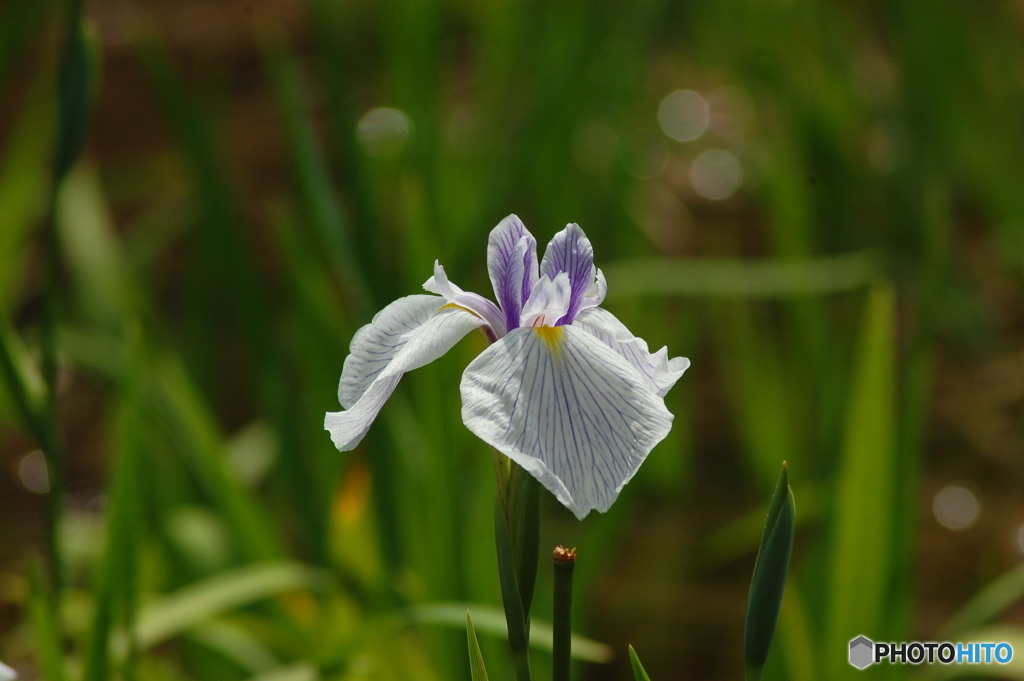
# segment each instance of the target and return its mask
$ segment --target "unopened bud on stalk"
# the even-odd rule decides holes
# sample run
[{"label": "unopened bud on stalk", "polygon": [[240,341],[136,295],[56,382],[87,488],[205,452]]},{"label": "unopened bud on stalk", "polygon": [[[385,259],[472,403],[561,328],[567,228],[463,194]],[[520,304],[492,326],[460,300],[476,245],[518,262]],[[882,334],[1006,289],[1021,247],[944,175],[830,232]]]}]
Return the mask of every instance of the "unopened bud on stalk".
[{"label": "unopened bud on stalk", "polygon": [[568,681],[570,672],[571,650],[571,625],[572,581],[576,558],[576,549],[556,545],[552,555],[554,568],[553,653],[553,681]]}]

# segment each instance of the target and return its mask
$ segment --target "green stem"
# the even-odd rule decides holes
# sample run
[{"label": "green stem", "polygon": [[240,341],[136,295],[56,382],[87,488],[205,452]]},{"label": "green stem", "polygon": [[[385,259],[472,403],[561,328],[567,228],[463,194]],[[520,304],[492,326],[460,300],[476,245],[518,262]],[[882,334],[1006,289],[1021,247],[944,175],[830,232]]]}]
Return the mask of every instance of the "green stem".
[{"label": "green stem", "polygon": [[495,463],[498,491],[495,507],[495,535],[500,583],[511,652],[518,681],[532,681],[529,661],[530,610],[536,578],[539,538],[539,486],[528,473],[502,455],[495,453]]},{"label": "green stem", "polygon": [[571,633],[572,583],[576,557],[575,549],[567,549],[559,545],[553,551],[554,577],[553,640],[553,664],[552,681],[569,681],[571,664]]}]

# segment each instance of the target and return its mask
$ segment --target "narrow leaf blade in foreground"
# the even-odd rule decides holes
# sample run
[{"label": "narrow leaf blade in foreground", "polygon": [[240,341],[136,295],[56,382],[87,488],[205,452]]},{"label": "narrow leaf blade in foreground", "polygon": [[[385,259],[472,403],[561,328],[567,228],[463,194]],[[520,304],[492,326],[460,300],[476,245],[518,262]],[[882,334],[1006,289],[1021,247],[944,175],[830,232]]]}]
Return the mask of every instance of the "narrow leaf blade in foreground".
[{"label": "narrow leaf blade in foreground", "polygon": [[[905,596],[892,590],[896,574],[894,534],[900,452],[894,446],[896,430],[897,361],[897,301],[893,287],[881,285],[869,292],[856,351],[856,361],[848,399],[843,447],[834,490],[831,532],[833,547],[830,559],[823,642],[824,650],[845,650],[850,640],[859,634],[893,641],[902,639],[882,637],[901,636],[898,623],[904,619],[900,613],[907,607]],[[827,657],[825,677],[837,680],[859,678],[860,672],[848,664],[846,654]]]},{"label": "narrow leaf blade in foreground", "polygon": [[763,536],[756,560],[748,601],[745,626],[745,645],[744,656],[748,679],[759,679],[771,645],[790,561],[795,524],[795,510],[792,493],[789,487],[787,469],[784,462],[771,502]]},{"label": "narrow leaf blade in foreground", "polygon": [[488,677],[485,666],[482,654],[469,611],[467,609],[466,614],[466,623],[472,681],[488,681]]},{"label": "narrow leaf blade in foreground", "polygon": [[631,644],[629,648],[630,661],[635,681],[651,681],[641,663],[637,654]]}]

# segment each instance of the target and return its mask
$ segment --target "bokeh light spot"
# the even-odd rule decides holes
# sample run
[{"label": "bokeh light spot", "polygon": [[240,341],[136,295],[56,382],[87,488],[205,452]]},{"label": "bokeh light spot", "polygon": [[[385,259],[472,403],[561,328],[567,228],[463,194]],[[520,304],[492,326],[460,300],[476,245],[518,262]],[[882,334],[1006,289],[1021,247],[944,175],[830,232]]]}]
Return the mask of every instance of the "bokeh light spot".
[{"label": "bokeh light spot", "polygon": [[695,158],[690,167],[690,180],[693,187],[701,196],[713,200],[719,200],[727,198],[736,192],[742,181],[742,167],[735,155],[728,151],[719,149],[711,149],[703,152]]},{"label": "bokeh light spot", "polygon": [[40,450],[35,450],[23,456],[18,465],[17,472],[20,482],[27,490],[39,494],[44,494],[50,491],[49,468],[44,453]]},{"label": "bokeh light spot", "polygon": [[659,124],[664,134],[673,139],[681,142],[692,141],[700,137],[708,127],[710,120],[710,109],[706,100],[699,93],[689,90],[676,90],[662,99],[658,109],[658,118]]},{"label": "bokeh light spot", "polygon": [[933,500],[932,509],[938,522],[949,529],[959,531],[967,529],[976,522],[980,513],[980,501],[975,492],[960,484],[952,484],[945,487],[937,493]]},{"label": "bokeh light spot", "polygon": [[392,108],[375,108],[364,114],[357,124],[357,137],[360,144],[368,155],[379,158],[394,157],[402,151],[412,133],[413,124],[410,118],[403,111]]}]

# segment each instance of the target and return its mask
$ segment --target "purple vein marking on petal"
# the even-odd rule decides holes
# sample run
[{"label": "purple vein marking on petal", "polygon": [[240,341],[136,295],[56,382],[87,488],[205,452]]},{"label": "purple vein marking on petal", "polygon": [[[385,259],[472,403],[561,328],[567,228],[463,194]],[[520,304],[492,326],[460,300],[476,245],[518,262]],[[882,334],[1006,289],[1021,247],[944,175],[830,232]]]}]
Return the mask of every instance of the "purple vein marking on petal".
[{"label": "purple vein marking on petal", "polygon": [[[586,440],[586,444],[592,453],[596,453],[597,447],[591,436],[595,429],[587,427],[587,422],[592,420],[588,417],[586,410],[573,382],[569,380],[569,386],[573,393],[572,397],[579,414],[582,433]],[[603,466],[599,465],[599,457],[593,457],[594,469],[606,484],[607,479]],[[566,352],[566,367],[578,357],[578,351],[574,348],[568,348]],[[582,381],[586,381],[586,375],[580,372],[579,376]],[[585,465],[581,458],[577,457],[580,466]],[[592,395],[587,394],[589,401],[593,403]],[[577,454],[578,450],[579,444],[577,444]]]},{"label": "purple vein marking on petal", "polygon": [[546,275],[553,279],[558,273],[563,271],[568,273],[571,285],[571,295],[569,308],[565,315],[558,320],[557,325],[570,324],[581,307],[584,294],[594,279],[593,252],[592,246],[580,227],[573,222],[554,237],[549,244],[541,264],[541,274]]},{"label": "purple vein marking on petal", "polygon": [[[607,390],[603,390],[597,383],[598,375],[592,361],[583,354],[578,352],[571,353],[580,371],[581,381],[592,388],[585,392],[596,413],[593,418],[599,418],[604,422],[614,441],[605,441],[610,454],[614,455],[613,447],[617,444],[625,452],[635,449],[637,443],[635,438],[627,438],[613,426],[610,416],[616,415],[626,433],[631,433],[628,415],[615,404],[607,395],[607,391],[614,391],[616,387],[608,378],[600,381]],[[609,472],[619,472],[622,468],[614,465],[616,457],[611,456],[608,463],[614,468]],[[599,430],[597,422],[591,421],[594,427]],[[642,416],[633,409],[633,416]],[[616,378],[624,378],[616,374]]]},{"label": "purple vein marking on petal", "polygon": [[[523,385],[526,383],[524,374],[517,386],[515,397],[510,408],[509,423],[506,432],[506,437],[511,432],[514,425],[514,421],[513,417],[516,413],[519,407],[519,401],[522,394]],[[508,371],[509,377],[502,389],[501,394],[505,394],[508,385],[511,381],[514,375],[514,371]],[[526,345],[520,342],[520,346],[516,351],[514,358],[518,358]],[[529,350],[526,356],[522,360],[521,365],[526,367],[526,362],[529,358]],[[513,359],[513,355],[509,354],[509,360]],[[511,365],[511,361],[506,363]],[[526,402],[528,408],[529,401]]]},{"label": "purple vein marking on petal", "polygon": [[492,230],[488,242],[488,268],[497,301],[503,313],[506,324],[506,332],[518,327],[518,320],[525,297],[523,293],[523,282],[530,278],[530,256],[536,261],[536,241],[516,215],[510,215]]},{"label": "purple vein marking on petal", "polygon": [[534,417],[535,421],[545,426],[545,431],[541,432],[540,428],[536,429],[535,440],[539,455],[541,459],[550,472],[558,477],[554,462],[553,442],[559,429],[563,425],[560,420],[557,424],[553,418],[549,419],[542,418],[545,413],[560,416],[552,402],[557,400],[556,394],[557,386],[550,356],[547,352],[546,348],[539,340],[536,333],[531,331],[529,338],[532,342],[532,346],[540,355],[540,359],[537,363],[538,367],[538,379],[534,381],[533,388],[537,395],[535,402]]},{"label": "purple vein marking on petal", "polygon": [[[571,380],[569,384],[573,394],[572,396],[577,406],[583,433],[586,439],[587,445],[592,454],[596,453],[597,448],[591,437],[591,432],[596,432],[592,418],[587,412],[584,403]],[[575,364],[572,368],[582,383],[588,383],[587,378],[583,372],[579,371],[582,367],[578,361],[578,352],[574,349],[566,349],[566,364]],[[591,462],[594,470],[599,474],[603,481],[607,482],[600,457],[594,456]],[[577,463],[581,468],[584,464],[579,454],[579,443],[577,443]],[[584,394],[589,398],[588,402],[593,405],[592,391],[588,391]]]},{"label": "purple vein marking on petal", "polygon": [[[580,442],[577,436],[571,413],[572,409],[569,399],[569,392],[566,388],[566,383],[572,388],[571,380],[567,381],[567,372],[565,366],[559,376],[560,395],[565,408],[565,416],[568,421],[569,430],[567,434],[563,425],[562,439],[566,446],[570,444],[567,435],[571,437],[572,448],[567,446],[563,447],[567,460],[567,470],[575,490],[577,482],[575,472],[581,469],[583,465],[580,450]],[[573,400],[577,399],[573,389]],[[571,465],[571,461],[575,462],[575,466]]]}]

